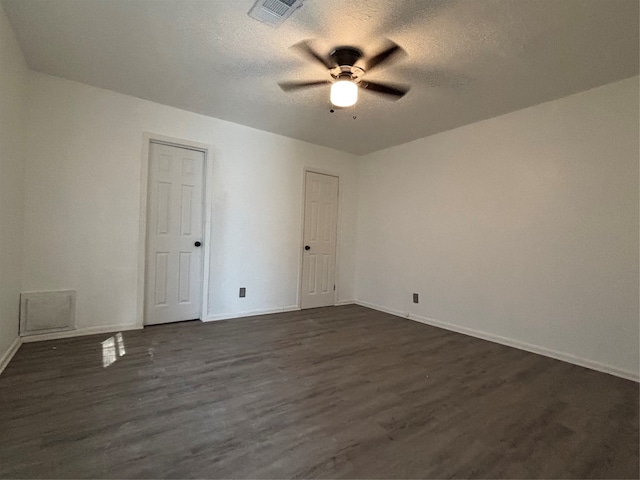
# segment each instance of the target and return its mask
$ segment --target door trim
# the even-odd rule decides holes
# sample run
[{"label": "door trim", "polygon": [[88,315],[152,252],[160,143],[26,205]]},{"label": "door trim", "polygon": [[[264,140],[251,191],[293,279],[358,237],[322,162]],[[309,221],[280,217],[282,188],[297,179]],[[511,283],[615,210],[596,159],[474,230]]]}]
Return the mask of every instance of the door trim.
[{"label": "door trim", "polygon": [[209,153],[213,150],[213,146],[188,140],[180,139],[152,133],[144,132],[143,137],[140,176],[140,202],[138,244],[137,248],[138,262],[136,324],[139,328],[144,328],[144,304],[146,269],[146,246],[147,240],[146,235],[149,165],[150,143],[156,143],[175,147],[203,152],[204,156],[203,197],[203,220],[204,238],[202,265],[202,294],[200,314],[200,321],[205,320],[208,309],[208,294],[210,279],[210,259],[212,204],[212,186],[213,163]]},{"label": "door trim", "polygon": [[337,305],[339,286],[339,269],[341,230],[340,226],[341,210],[340,206],[341,198],[341,178],[339,174],[328,170],[310,167],[304,167],[303,171],[302,180],[301,224],[300,231],[299,258],[298,281],[297,304],[298,308],[301,309],[302,286],[303,276],[304,234],[305,212],[306,188],[306,173],[313,173],[330,176],[338,178],[338,200],[336,220],[336,248],[335,271],[335,288],[333,296],[333,306]]}]

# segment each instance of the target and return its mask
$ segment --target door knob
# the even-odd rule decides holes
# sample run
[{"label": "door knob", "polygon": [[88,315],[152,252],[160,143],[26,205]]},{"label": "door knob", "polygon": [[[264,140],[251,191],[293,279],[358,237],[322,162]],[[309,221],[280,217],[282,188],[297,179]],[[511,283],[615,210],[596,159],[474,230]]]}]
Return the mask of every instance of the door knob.
[{"label": "door knob", "polygon": [[199,241],[197,241],[193,244],[197,247],[200,247],[201,246],[201,242]]},{"label": "door knob", "polygon": [[308,249],[309,251],[311,247],[308,245],[307,245],[303,248],[308,251]]}]

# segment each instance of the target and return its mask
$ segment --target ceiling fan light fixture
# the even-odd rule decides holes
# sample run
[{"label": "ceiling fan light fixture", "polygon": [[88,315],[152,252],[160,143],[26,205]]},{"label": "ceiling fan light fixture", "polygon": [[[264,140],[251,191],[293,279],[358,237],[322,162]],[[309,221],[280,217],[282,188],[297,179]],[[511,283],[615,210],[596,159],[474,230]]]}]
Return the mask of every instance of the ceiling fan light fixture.
[{"label": "ceiling fan light fixture", "polygon": [[348,107],[353,105],[357,102],[358,96],[358,86],[352,81],[348,79],[342,79],[332,83],[330,94],[330,100],[332,104],[338,107]]},{"label": "ceiling fan light fixture", "polygon": [[[362,79],[365,73],[364,67],[357,64],[363,57],[363,52],[356,48],[347,46],[337,47],[328,56],[320,54],[310,45],[309,41],[303,41],[292,46],[310,59],[326,68],[332,80],[320,80],[289,82],[279,82],[278,84],[283,91],[287,92],[330,84],[330,102],[337,107],[348,107],[354,105],[358,100],[358,90],[363,89],[384,96],[389,99],[396,100],[402,97],[409,91],[409,87],[404,86],[371,82]],[[404,51],[396,44],[388,40],[390,47],[364,61],[369,71],[387,63],[392,59],[397,57],[398,53]]]}]

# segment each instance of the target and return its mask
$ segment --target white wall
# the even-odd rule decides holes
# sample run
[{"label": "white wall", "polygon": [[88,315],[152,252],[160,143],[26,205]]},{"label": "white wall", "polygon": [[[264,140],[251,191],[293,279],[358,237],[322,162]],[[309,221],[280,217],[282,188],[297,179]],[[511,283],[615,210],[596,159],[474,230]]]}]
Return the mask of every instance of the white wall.
[{"label": "white wall", "polygon": [[0,5],[0,371],[9,355],[11,347],[18,338],[18,318],[22,249],[23,193],[23,170],[22,141],[27,71],[25,61],[3,10]]},{"label": "white wall", "polygon": [[[27,114],[25,231],[24,291],[77,289],[77,327],[83,331],[108,328],[129,328],[136,324],[137,281],[141,164],[144,132],[212,145],[213,189],[211,272],[208,318],[216,318],[297,306],[304,167],[313,167],[341,175],[338,301],[354,300],[357,165],[353,156],[333,150],[43,74],[31,73]],[[247,287],[247,298],[238,299],[238,287]]]},{"label": "white wall", "polygon": [[[638,77],[636,77],[368,155],[359,159],[357,299],[362,303],[403,315],[516,345],[636,379],[639,366],[639,260]],[[420,293],[420,304],[412,304],[412,292]]]}]

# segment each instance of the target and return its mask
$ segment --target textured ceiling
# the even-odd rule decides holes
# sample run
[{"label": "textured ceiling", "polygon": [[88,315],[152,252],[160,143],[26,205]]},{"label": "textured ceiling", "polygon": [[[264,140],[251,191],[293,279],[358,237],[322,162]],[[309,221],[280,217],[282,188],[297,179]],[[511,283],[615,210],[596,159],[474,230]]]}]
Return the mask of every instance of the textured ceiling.
[{"label": "textured ceiling", "polygon": [[[277,30],[247,17],[254,0],[1,0],[31,69],[360,155],[639,74],[639,1],[631,0],[308,0]],[[335,45],[354,45],[371,55],[384,46],[385,36],[403,47],[407,54],[393,63],[370,73],[365,79],[411,85],[411,91],[396,103],[362,90],[357,106],[330,114],[328,86],[292,93],[281,92],[277,81],[327,79],[327,72],[288,47],[304,39],[313,39],[318,50],[327,54]]]}]

